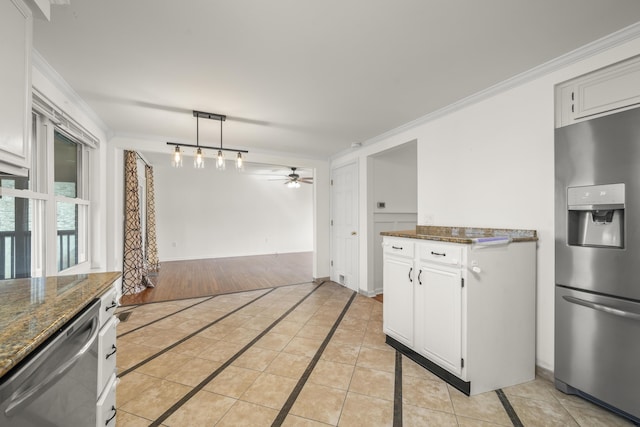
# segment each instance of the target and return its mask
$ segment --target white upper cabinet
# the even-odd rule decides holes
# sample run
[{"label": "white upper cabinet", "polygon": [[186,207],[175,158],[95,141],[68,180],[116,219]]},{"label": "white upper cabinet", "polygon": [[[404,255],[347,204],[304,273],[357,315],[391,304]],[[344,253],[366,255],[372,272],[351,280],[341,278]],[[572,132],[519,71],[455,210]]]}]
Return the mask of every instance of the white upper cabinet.
[{"label": "white upper cabinet", "polygon": [[556,87],[556,127],[560,127],[597,117],[640,106],[640,57],[635,57],[584,75],[563,83]]},{"label": "white upper cabinet", "polygon": [[1,0],[0,6],[0,52],[2,65],[0,71],[0,172],[5,172],[23,175],[27,175],[29,164],[29,140],[31,117],[31,59],[33,18],[30,10],[22,0]]}]

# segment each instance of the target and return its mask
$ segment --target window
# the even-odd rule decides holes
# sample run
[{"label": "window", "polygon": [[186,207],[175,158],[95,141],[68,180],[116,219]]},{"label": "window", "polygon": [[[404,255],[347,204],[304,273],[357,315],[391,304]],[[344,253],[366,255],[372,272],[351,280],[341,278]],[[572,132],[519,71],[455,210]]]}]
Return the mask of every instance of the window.
[{"label": "window", "polygon": [[56,228],[57,242],[56,246],[57,260],[57,270],[62,271],[67,269],[87,260],[86,256],[87,240],[87,221],[89,201],[86,197],[83,184],[84,166],[85,150],[82,145],[57,131],[54,134],[54,184],[53,189],[56,202]]},{"label": "window", "polygon": [[[28,198],[7,196],[2,196],[0,202],[0,279],[17,278],[31,277],[31,202]],[[9,189],[20,189],[28,179],[21,177],[1,176],[0,181],[0,186]]]},{"label": "window", "polygon": [[89,144],[84,143],[85,132],[69,132],[67,126],[54,124],[47,112],[39,112],[34,102],[33,126],[31,137],[31,154],[32,164],[27,178],[0,173],[0,279],[5,279],[53,275],[82,265],[88,261],[89,211],[90,207],[89,182],[89,165],[93,139],[89,138]]},{"label": "window", "polygon": [[[25,177],[0,173],[0,279],[24,278],[32,276],[32,251],[33,231],[34,201],[31,195],[32,186],[34,182],[31,178],[37,169],[37,165],[33,161],[29,176]],[[36,159],[38,151],[34,140],[32,137],[31,146],[32,159]],[[35,115],[33,115],[33,127],[36,125]]]}]

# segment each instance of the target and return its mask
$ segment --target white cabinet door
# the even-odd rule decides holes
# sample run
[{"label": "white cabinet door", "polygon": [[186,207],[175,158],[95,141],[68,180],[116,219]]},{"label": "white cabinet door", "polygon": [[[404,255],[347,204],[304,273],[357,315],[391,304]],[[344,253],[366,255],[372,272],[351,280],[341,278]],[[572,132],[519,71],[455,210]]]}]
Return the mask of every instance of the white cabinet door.
[{"label": "white cabinet door", "polygon": [[416,336],[418,352],[449,371],[460,376],[462,371],[461,363],[462,355],[462,297],[461,270],[443,267],[435,267],[429,264],[421,263],[416,280],[416,291],[415,295],[416,307]]},{"label": "white cabinet door", "polygon": [[26,175],[29,164],[29,137],[31,110],[30,94],[32,19],[31,13],[27,6],[20,0],[0,1],[0,53],[2,60],[2,65],[0,69],[0,115],[2,122],[0,129],[0,170],[22,175]]},{"label": "white cabinet door", "polygon": [[405,345],[412,347],[414,342],[414,329],[413,302],[414,298],[413,259],[390,256],[385,256],[384,260],[383,283],[384,289],[383,293],[384,297],[383,308],[383,328],[385,333]]},{"label": "white cabinet door", "polygon": [[560,127],[581,121],[636,107],[640,104],[640,56],[638,56],[584,75],[558,85],[556,89],[556,127]]}]

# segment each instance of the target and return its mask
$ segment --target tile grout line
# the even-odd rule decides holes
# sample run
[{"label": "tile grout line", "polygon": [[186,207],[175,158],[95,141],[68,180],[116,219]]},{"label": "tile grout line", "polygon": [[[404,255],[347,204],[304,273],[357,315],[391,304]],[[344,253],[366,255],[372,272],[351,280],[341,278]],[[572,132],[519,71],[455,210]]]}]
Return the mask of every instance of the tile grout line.
[{"label": "tile grout line", "polygon": [[403,409],[402,386],[402,354],[396,350],[395,355],[395,373],[394,396],[393,423],[393,427],[402,427],[403,423]]},{"label": "tile grout line", "polygon": [[177,402],[168,409],[149,425],[149,427],[157,427],[200,391],[210,382],[254,345],[258,341],[308,298],[322,286],[322,284],[315,287],[299,301],[266,328],[262,332],[230,358],[212,373],[203,380]]},{"label": "tile grout line", "polygon": [[523,424],[502,389],[499,389],[495,391],[498,397],[509,417],[514,427],[523,427]]},{"label": "tile grout line", "polygon": [[[119,338],[136,331],[144,327],[148,326],[165,319],[173,315],[218,297],[248,292],[259,291],[270,289],[273,290],[277,288],[292,286],[297,286],[312,283],[314,282],[303,282],[299,283],[276,286],[272,288],[262,288],[253,290],[237,291],[218,294],[217,295],[178,299],[162,301],[156,301],[148,304],[166,303],[168,302],[183,301],[188,299],[205,298],[203,300],[181,309],[173,313],[169,314],[121,334],[116,337]],[[139,305],[125,306],[129,307],[117,313],[115,315],[131,311],[145,304],[137,304]],[[324,281],[319,284],[318,285],[324,283]]]},{"label": "tile grout line", "polygon": [[273,427],[280,427],[289,413],[320,358],[352,303],[358,293],[353,292],[349,300],[322,343],[318,349],[288,398],[271,425]]},{"label": "tile grout line", "polygon": [[123,333],[117,336],[117,339],[123,337],[131,333],[158,322],[181,312],[189,309],[195,306],[211,300],[217,297],[217,294],[206,299],[193,304],[189,306],[183,308],[175,312],[171,313],[145,324]]},{"label": "tile grout line", "polygon": [[163,349],[131,367],[118,374],[118,379],[129,373],[162,355],[167,352],[203,331],[207,329],[230,316],[274,291],[277,288],[273,288],[265,293],[239,307],[219,318],[202,327]]}]

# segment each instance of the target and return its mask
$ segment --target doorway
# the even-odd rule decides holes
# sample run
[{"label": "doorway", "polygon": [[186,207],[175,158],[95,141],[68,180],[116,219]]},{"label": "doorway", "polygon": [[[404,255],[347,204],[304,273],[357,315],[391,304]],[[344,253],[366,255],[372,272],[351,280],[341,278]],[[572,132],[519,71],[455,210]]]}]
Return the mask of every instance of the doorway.
[{"label": "doorway", "polygon": [[367,254],[368,275],[367,294],[374,295],[382,293],[383,281],[383,273],[382,264],[383,260],[382,239],[381,232],[415,229],[417,222],[417,141],[415,140],[369,156],[367,160],[367,182],[368,194],[371,199],[367,204],[368,234],[368,249]]}]

